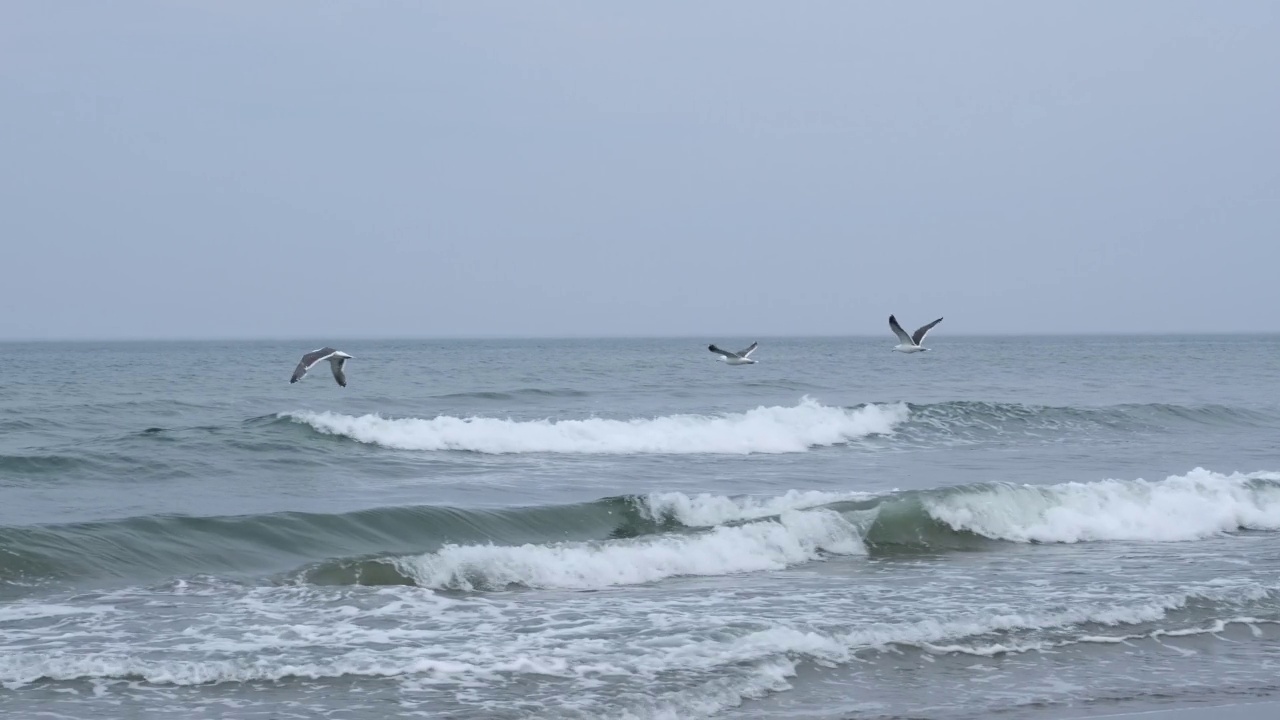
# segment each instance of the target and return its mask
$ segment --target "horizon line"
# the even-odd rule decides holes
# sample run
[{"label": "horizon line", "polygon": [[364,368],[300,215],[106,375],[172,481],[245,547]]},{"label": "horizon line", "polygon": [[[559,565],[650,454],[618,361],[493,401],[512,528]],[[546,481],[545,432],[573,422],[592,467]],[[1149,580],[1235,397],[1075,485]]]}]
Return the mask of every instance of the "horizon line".
[{"label": "horizon line", "polygon": [[[684,333],[668,335],[647,334],[549,335],[488,334],[414,335],[364,335],[344,336],[335,333],[336,340],[385,342],[392,341],[545,340],[610,340],[679,339],[710,338],[712,342],[719,338],[730,337],[768,339],[838,338],[878,338],[889,333],[859,334],[853,333],[759,334],[723,332],[719,333]],[[292,335],[288,336],[246,335],[242,336],[214,336],[196,337],[188,336],[54,337],[40,338],[30,337],[0,338],[0,344],[120,343],[277,342],[315,342],[315,336]],[[1096,331],[963,333],[948,333],[949,337],[963,338],[1108,337],[1118,336],[1141,337],[1214,336],[1218,337],[1237,336],[1255,337],[1280,335],[1278,331]]]}]

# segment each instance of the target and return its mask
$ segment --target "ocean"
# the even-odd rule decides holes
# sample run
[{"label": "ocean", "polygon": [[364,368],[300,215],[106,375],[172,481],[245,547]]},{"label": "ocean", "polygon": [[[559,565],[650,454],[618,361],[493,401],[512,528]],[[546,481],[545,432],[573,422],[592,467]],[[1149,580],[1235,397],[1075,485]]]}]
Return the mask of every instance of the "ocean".
[{"label": "ocean", "polygon": [[[917,356],[890,352],[896,338],[735,338],[0,344],[0,716],[7,718],[712,718],[867,719],[1062,718],[1278,698],[1280,675],[1280,336],[949,337],[943,323]],[[326,343],[352,354],[341,389],[323,364],[294,386],[287,381],[301,354]],[[728,367],[705,347],[741,348],[758,339],[757,365]]]}]

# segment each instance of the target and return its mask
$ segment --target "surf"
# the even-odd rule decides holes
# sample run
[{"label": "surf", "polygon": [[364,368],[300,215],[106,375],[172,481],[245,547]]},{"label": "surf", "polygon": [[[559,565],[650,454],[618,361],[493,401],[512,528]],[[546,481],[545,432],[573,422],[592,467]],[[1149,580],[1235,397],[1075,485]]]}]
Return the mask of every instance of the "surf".
[{"label": "surf", "polygon": [[1198,468],[1160,480],[1103,480],[1046,485],[986,483],[892,492],[794,490],[771,496],[670,492],[605,497],[585,503],[480,509],[428,505],[375,508],[344,513],[277,513],[243,516],[145,516],[87,523],[0,527],[0,589],[51,581],[114,577],[133,580],[199,573],[270,576],[284,584],[407,584],[447,590],[484,591],[510,587],[600,588],[694,575],[709,576],[784,568],[841,555],[889,558],[903,554],[981,550],[998,551],[1002,544],[1069,544],[1095,542],[1195,542],[1243,531],[1280,531],[1280,473],[1221,474]]},{"label": "surf", "polygon": [[910,416],[905,404],[869,405],[853,409],[826,406],[808,397],[793,407],[763,406],[743,412],[715,414],[681,414],[624,420],[597,418],[522,421],[489,417],[386,418],[376,414],[355,416],[338,413],[301,411],[284,413],[280,416],[309,427],[319,433],[398,450],[431,451],[465,451],[489,454],[535,453],[628,455],[643,454],[775,454],[804,452],[817,447],[837,445],[873,435],[888,434]]}]

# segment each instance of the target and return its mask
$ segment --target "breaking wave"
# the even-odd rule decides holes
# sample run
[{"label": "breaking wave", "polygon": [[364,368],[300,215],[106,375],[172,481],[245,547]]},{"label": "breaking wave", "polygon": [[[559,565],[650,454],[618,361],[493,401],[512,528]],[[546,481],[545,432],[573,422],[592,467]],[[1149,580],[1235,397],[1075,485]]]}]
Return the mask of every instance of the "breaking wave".
[{"label": "breaking wave", "polygon": [[1170,541],[1196,540],[1241,529],[1280,530],[1280,473],[1223,476],[1199,468],[1184,476],[1174,476],[1158,482],[1109,480],[1087,483],[1070,483],[1044,486],[1001,484],[944,491],[922,497],[922,505],[929,516],[955,531],[970,532],[989,538],[1018,542],[1064,543],[1113,540]]},{"label": "breaking wave", "polygon": [[734,454],[803,452],[811,448],[845,443],[871,435],[889,433],[909,415],[906,405],[869,405],[854,409],[829,407],[807,398],[794,407],[760,407],[745,412],[716,415],[688,414],[626,420],[602,419],[522,421],[484,417],[386,418],[376,415],[353,416],[329,412],[292,412],[280,416],[309,426],[316,431],[395,449],[427,451],[455,450],[494,454],[519,453],[613,454]]},{"label": "breaking wave", "polygon": [[786,511],[775,519],[736,526],[721,526],[700,534],[668,534],[635,541],[542,545],[525,544],[517,547],[488,545],[448,546],[433,554],[393,560],[397,568],[418,586],[451,590],[499,590],[511,586],[580,589],[647,583],[678,576],[707,576],[779,569],[820,558],[824,553],[848,555],[865,553],[857,527],[837,513],[825,509],[810,512]]},{"label": "breaking wave", "polygon": [[1280,531],[1280,473],[1221,474],[1199,469],[1159,481],[1119,480],[1043,485],[988,483],[892,493],[793,491],[774,497],[671,493],[610,497],[587,503],[487,510],[429,506],[381,508],[338,514],[281,513],[235,517],[160,516],[68,525],[0,528],[0,585],[79,576],[155,577],[208,572],[277,573],[278,582],[329,585],[413,585],[457,591],[490,591],[514,586],[586,589],[655,582],[678,576],[707,576],[776,569],[838,555],[893,556],[897,554],[998,548],[1001,543],[1158,542],[1194,541],[1243,530]]}]

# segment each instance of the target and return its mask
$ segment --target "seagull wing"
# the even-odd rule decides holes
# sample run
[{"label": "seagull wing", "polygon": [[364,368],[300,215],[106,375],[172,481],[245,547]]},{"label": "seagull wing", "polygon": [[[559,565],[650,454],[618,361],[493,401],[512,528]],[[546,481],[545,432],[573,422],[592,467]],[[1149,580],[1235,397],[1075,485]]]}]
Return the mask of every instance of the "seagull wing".
[{"label": "seagull wing", "polygon": [[330,357],[329,359],[334,378],[341,387],[346,387],[347,383],[344,371],[344,365],[347,358],[343,357]]},{"label": "seagull wing", "polygon": [[894,316],[891,314],[889,321],[889,325],[892,330],[898,337],[903,344],[911,345],[916,343],[912,339],[899,324]]},{"label": "seagull wing", "polygon": [[324,347],[310,352],[303,355],[292,376],[290,382],[295,383],[307,374],[307,371],[317,363],[331,356],[336,350],[328,347]]},{"label": "seagull wing", "polygon": [[749,347],[737,353],[743,358],[749,358],[750,354],[756,350],[758,346],[758,342],[753,342]]},{"label": "seagull wing", "polygon": [[912,337],[914,344],[919,345],[930,330],[935,326],[942,321],[943,318],[939,318],[934,321],[923,326],[916,330]]},{"label": "seagull wing", "polygon": [[733,353],[724,350],[719,348],[716,345],[712,344],[708,346],[708,350],[712,352],[723,356],[727,358],[739,357]]}]

